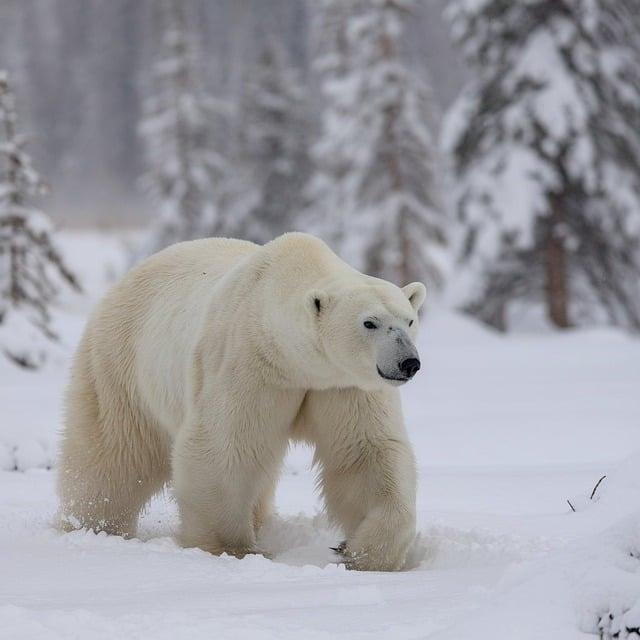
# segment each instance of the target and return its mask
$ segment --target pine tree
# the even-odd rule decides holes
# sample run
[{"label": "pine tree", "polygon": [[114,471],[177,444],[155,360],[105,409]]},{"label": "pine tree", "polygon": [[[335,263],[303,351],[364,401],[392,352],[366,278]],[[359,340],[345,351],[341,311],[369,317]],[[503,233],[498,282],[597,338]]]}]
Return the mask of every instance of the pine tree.
[{"label": "pine tree", "polygon": [[341,252],[345,236],[344,226],[349,197],[347,182],[352,162],[345,136],[349,131],[347,123],[353,104],[353,96],[342,89],[348,83],[350,59],[346,33],[349,20],[354,14],[357,5],[356,0],[319,0],[313,5],[312,24],[312,35],[314,54],[313,66],[320,79],[321,89],[324,99],[322,107],[322,131],[311,150],[313,172],[306,190],[305,227],[311,232],[321,237],[337,251]]},{"label": "pine tree", "polygon": [[53,242],[50,222],[42,212],[33,207],[32,200],[44,192],[44,184],[32,166],[31,161],[24,148],[26,140],[18,133],[14,97],[10,89],[6,72],[0,71],[0,350],[15,363],[27,368],[38,368],[45,362],[52,343],[59,340],[53,326],[51,308],[62,284],[80,292],[78,280],[65,264],[61,254]]},{"label": "pine tree", "polygon": [[475,77],[452,110],[444,136],[453,156],[460,189],[457,208],[467,231],[462,261],[481,278],[466,308],[490,324],[505,329],[514,303],[543,303],[550,322],[559,327],[605,319],[640,331],[639,255],[640,227],[640,85],[637,4],[623,0],[531,0],[525,3],[490,0],[475,2],[460,0],[451,12],[454,34],[475,69]]},{"label": "pine tree", "polygon": [[146,154],[149,170],[143,181],[160,208],[160,219],[154,231],[149,247],[150,252],[176,242],[215,234],[217,224],[216,185],[225,172],[225,164],[220,154],[215,152],[212,137],[212,126],[218,116],[215,102],[204,92],[198,79],[197,57],[189,3],[182,0],[155,0],[161,34],[161,54],[154,70],[155,93],[146,101],[144,118],[140,129],[146,143]]},{"label": "pine tree", "polygon": [[225,216],[225,234],[245,238],[261,244],[295,227],[302,202],[302,189],[308,178],[309,167],[308,150],[309,121],[303,90],[296,71],[290,64],[286,52],[278,43],[271,41],[265,47],[256,65],[250,70],[241,102],[239,124],[239,154],[237,171],[242,172],[241,188],[237,190],[240,200],[235,202],[236,207]]},{"label": "pine tree", "polygon": [[352,0],[346,3],[326,2],[319,24],[332,33],[338,49],[322,54],[317,66],[324,73],[323,90],[326,101],[321,137],[313,151],[318,170],[310,186],[313,206],[336,232],[337,249],[357,267],[371,274],[399,283],[421,279],[437,284],[441,278],[439,257],[446,242],[446,222],[440,192],[436,145],[432,135],[433,115],[431,95],[427,88],[407,66],[402,56],[403,20],[414,2],[406,0],[378,0],[367,2]]}]

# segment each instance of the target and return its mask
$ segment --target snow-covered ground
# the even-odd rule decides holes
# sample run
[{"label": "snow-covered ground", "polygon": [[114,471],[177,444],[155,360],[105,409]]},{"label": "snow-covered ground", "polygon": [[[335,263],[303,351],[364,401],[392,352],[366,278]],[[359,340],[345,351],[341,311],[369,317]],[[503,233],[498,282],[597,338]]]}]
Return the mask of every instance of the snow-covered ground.
[{"label": "snow-covered ground", "polygon": [[[348,572],[335,563],[329,548],[340,540],[340,533],[327,528],[314,492],[309,450],[292,450],[277,496],[279,516],[265,526],[260,543],[273,559],[255,556],[239,560],[179,548],[171,538],[177,527],[176,507],[167,493],[156,498],[142,518],[139,539],[130,541],[84,532],[60,534],[51,527],[55,506],[53,471],[68,356],[62,354],[40,373],[22,372],[0,358],[0,469],[0,533],[0,638],[208,638],[325,638],[568,639],[588,637],[602,626],[605,637],[631,637],[640,622],[640,460],[631,454],[640,450],[640,341],[610,329],[500,336],[457,314],[432,308],[423,323],[420,350],[425,369],[403,390],[406,419],[418,460],[420,476],[418,507],[420,534],[406,571],[394,574]],[[96,298],[127,262],[115,235],[83,233],[62,238],[91,295],[65,300],[61,328],[65,344],[71,349]],[[588,497],[600,476],[607,474],[591,501]]]}]

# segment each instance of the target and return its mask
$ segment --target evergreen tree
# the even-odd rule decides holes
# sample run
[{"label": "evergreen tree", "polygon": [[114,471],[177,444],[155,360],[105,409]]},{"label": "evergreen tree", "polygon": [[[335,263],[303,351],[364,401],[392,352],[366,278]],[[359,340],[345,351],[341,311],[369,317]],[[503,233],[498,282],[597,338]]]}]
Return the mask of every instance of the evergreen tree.
[{"label": "evergreen tree", "polygon": [[337,52],[328,52],[318,62],[325,75],[323,89],[327,105],[323,120],[322,136],[313,153],[319,170],[310,189],[321,217],[338,230],[338,249],[347,259],[366,272],[399,283],[422,279],[435,283],[440,281],[439,255],[446,241],[446,223],[440,196],[436,146],[431,132],[432,120],[431,96],[427,88],[407,66],[402,57],[403,18],[414,2],[407,0],[378,0],[367,2],[352,0],[346,3],[326,2],[322,25],[333,32],[338,44]]},{"label": "evergreen tree", "polygon": [[155,93],[146,101],[144,118],[140,128],[146,144],[146,153],[149,170],[143,181],[160,207],[160,219],[153,233],[149,248],[150,252],[176,242],[214,234],[217,226],[216,185],[224,174],[224,160],[213,150],[212,127],[217,115],[214,102],[203,90],[198,79],[197,57],[192,25],[191,4],[182,0],[155,0],[161,37],[161,53],[154,71]]},{"label": "evergreen tree", "polygon": [[44,186],[24,148],[25,140],[17,131],[15,103],[6,72],[0,71],[0,350],[17,364],[29,368],[37,368],[45,362],[52,343],[58,339],[53,326],[51,308],[61,285],[80,291],[77,279],[67,267],[51,236],[51,224],[43,213],[32,206],[32,199],[42,194]]},{"label": "evergreen tree", "polygon": [[467,232],[462,260],[481,277],[467,308],[494,327],[507,328],[509,309],[514,302],[542,302],[552,323],[559,327],[602,319],[640,331],[639,243],[640,239],[640,85],[637,3],[624,0],[531,0],[525,3],[499,0],[459,0],[451,13],[454,32],[476,74],[450,115],[445,138],[454,158],[459,190],[458,210]]},{"label": "evergreen tree", "polygon": [[302,203],[302,188],[308,178],[309,165],[308,150],[309,124],[303,90],[296,71],[291,66],[285,50],[272,40],[265,47],[257,63],[250,71],[240,106],[238,171],[242,173],[241,189],[236,190],[240,199],[235,200],[235,210],[225,215],[225,234],[242,237],[260,243],[266,242],[274,237],[294,228]]},{"label": "evergreen tree", "polygon": [[349,192],[347,180],[352,162],[345,136],[349,131],[347,120],[353,107],[353,97],[342,90],[349,78],[349,52],[346,34],[349,19],[353,16],[357,5],[356,0],[319,0],[313,5],[312,22],[312,36],[314,55],[313,67],[319,78],[324,101],[322,108],[322,131],[311,150],[313,172],[306,190],[306,204],[304,217],[306,229],[318,235],[331,245],[334,250],[341,252],[345,234],[344,227]]}]

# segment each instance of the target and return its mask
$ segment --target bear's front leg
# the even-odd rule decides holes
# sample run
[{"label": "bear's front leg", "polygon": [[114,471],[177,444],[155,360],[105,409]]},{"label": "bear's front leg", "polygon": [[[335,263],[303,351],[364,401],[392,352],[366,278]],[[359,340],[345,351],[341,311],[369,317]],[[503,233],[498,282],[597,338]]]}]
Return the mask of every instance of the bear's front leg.
[{"label": "bear's front leg", "polygon": [[251,395],[250,402],[229,390],[218,394],[218,400],[196,408],[192,416],[181,429],[174,446],[173,461],[173,485],[181,519],[179,540],[183,546],[200,548],[215,554],[228,553],[241,557],[249,553],[255,553],[256,513],[262,518],[266,515],[264,501],[273,491],[287,447],[290,426],[302,400],[294,392],[284,397],[277,391]]},{"label": "bear's front leg", "polygon": [[226,460],[223,450],[215,447],[203,447],[203,442],[207,440],[205,427],[189,427],[190,433],[176,442],[173,461],[173,476],[174,494],[178,504],[180,516],[179,542],[185,547],[196,547],[217,555],[224,553],[241,557],[255,551],[255,534],[253,526],[253,507],[256,492],[248,479],[256,476],[250,466],[237,461]]},{"label": "bear's front leg", "polygon": [[415,513],[416,485],[415,460],[404,428],[398,392],[392,389],[367,392],[354,389],[309,392],[302,411],[302,436],[316,445],[315,459],[319,465],[322,492],[330,519],[344,529],[346,541],[339,549],[351,569],[387,571],[399,570],[404,566],[407,552],[416,535]]}]

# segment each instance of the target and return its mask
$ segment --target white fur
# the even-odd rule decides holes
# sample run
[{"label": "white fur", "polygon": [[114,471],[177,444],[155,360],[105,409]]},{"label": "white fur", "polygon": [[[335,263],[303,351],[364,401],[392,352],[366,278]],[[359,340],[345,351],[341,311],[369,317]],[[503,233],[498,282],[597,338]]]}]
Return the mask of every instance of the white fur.
[{"label": "white fur", "polygon": [[[321,487],[330,517],[343,528],[347,538],[346,557],[351,568],[393,570],[401,568],[415,533],[415,465],[402,420],[398,391],[377,370],[392,370],[411,351],[417,328],[417,311],[424,298],[424,286],[416,282],[403,289],[359,273],[337,258],[323,243],[307,234],[287,234],[262,247],[238,240],[212,239],[181,243],[156,254],[133,270],[104,297],[89,321],[75,358],[67,396],[67,414],[59,467],[60,520],[65,528],[83,526],[127,536],[135,535],[138,514],[150,497],[171,478],[181,515],[181,543],[217,553],[225,551],[239,556],[255,550],[255,532],[270,511],[280,468],[290,439],[301,439],[315,445]],[[375,317],[376,330],[365,329],[363,321]]]}]

